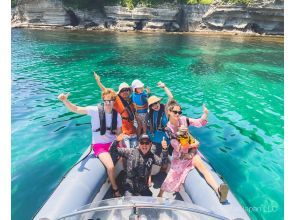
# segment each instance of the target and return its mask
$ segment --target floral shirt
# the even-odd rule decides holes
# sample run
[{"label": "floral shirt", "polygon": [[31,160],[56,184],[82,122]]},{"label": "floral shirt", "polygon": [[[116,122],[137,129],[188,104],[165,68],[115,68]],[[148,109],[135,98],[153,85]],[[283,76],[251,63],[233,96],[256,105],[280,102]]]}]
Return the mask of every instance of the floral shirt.
[{"label": "floral shirt", "polygon": [[110,153],[114,156],[121,156],[126,158],[127,164],[127,171],[126,180],[125,184],[128,185],[128,188],[131,188],[134,193],[140,193],[148,188],[148,178],[151,173],[151,169],[153,164],[161,166],[167,162],[167,157],[168,153],[167,150],[163,150],[160,157],[154,154],[150,151],[144,155],[138,148],[118,148],[115,146],[111,146]]}]

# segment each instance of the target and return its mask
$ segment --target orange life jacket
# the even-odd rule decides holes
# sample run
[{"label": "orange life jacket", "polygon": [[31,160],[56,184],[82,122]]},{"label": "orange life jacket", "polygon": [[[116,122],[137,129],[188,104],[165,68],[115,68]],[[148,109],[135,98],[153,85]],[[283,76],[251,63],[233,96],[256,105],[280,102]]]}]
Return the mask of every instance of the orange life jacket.
[{"label": "orange life jacket", "polygon": [[[132,120],[130,119],[134,117],[130,117],[129,113],[128,109],[124,106],[123,101],[122,101],[120,96],[117,96],[113,106],[116,111],[121,114],[122,120],[122,131],[124,134],[131,135],[136,134],[136,129],[134,126],[134,120]],[[133,103],[130,103],[129,105],[132,112],[130,114],[133,114],[134,112],[134,107]]]}]

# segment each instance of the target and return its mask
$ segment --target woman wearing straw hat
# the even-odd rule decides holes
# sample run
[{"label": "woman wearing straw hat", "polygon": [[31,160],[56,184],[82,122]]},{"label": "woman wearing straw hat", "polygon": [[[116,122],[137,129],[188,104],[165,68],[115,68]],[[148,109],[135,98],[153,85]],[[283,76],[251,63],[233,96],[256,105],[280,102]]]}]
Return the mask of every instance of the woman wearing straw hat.
[{"label": "woman wearing straw hat", "polygon": [[[162,150],[162,146],[161,142],[164,138],[168,144],[169,146],[169,140],[165,132],[165,128],[167,124],[168,120],[168,119],[165,112],[165,105],[160,103],[162,99],[154,95],[148,98],[148,105],[149,109],[148,116],[148,122],[147,133],[151,140],[153,145],[151,151],[158,156],[161,155]],[[173,96],[169,89],[166,87],[164,83],[160,82],[158,82],[158,86],[164,89],[164,90],[168,97],[168,102],[172,100]],[[155,175],[159,170],[159,168],[156,168],[152,170],[152,175]],[[167,169],[167,164],[164,164],[162,167],[163,171]],[[150,186],[151,184],[151,176],[149,176],[148,182]],[[168,148],[168,149],[171,154],[170,148]]]},{"label": "woman wearing straw hat", "polygon": [[[148,126],[147,133],[149,136],[153,144],[153,148],[152,150],[156,155],[160,155],[162,149],[161,142],[164,136],[168,142],[168,138],[165,133],[164,129],[167,125],[168,119],[165,112],[165,105],[160,103],[162,99],[154,95],[148,98],[148,100],[149,113],[148,114]],[[163,88],[168,97],[168,101],[172,100],[173,96],[169,89],[165,86],[165,84],[160,81],[158,84],[159,87]]]}]

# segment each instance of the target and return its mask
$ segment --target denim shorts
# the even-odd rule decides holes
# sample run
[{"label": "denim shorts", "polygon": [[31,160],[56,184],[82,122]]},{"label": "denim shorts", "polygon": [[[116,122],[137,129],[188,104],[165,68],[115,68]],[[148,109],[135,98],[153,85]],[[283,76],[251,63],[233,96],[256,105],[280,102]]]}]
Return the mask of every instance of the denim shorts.
[{"label": "denim shorts", "polygon": [[123,139],[123,142],[126,148],[133,148],[137,147],[138,143],[137,139],[137,135],[125,135]]}]

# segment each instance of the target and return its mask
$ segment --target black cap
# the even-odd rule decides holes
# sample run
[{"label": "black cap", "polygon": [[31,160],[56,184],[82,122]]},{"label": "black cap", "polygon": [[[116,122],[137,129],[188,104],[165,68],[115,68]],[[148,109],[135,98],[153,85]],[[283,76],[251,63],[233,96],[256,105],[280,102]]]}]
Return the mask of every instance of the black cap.
[{"label": "black cap", "polygon": [[139,141],[143,140],[144,139],[148,139],[150,142],[150,139],[148,135],[147,134],[143,134],[139,137]]}]

